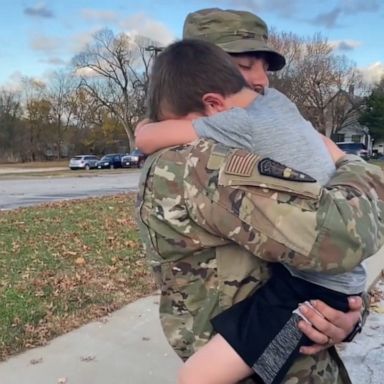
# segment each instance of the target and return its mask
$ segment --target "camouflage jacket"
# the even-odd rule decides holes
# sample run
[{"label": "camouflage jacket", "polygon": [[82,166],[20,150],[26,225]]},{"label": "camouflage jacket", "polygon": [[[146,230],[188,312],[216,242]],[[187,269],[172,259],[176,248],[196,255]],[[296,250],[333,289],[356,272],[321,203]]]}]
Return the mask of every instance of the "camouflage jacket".
[{"label": "camouflage jacket", "polygon": [[[199,140],[192,145],[174,148],[152,155],[143,169],[137,206],[141,233],[151,265],[161,290],[160,317],[163,329],[170,344],[182,359],[186,359],[212,337],[211,318],[256,290],[268,277],[268,262],[283,262],[302,269],[335,273],[348,271],[378,250],[383,243],[384,177],[381,169],[353,156],[346,156],[338,165],[336,174],[324,189],[310,177],[240,149],[231,149],[208,140]],[[348,377],[342,373],[342,363],[330,357],[328,350],[313,356],[302,356],[296,361],[286,379],[286,383],[310,382],[309,377],[316,377],[315,383],[348,383]]]}]

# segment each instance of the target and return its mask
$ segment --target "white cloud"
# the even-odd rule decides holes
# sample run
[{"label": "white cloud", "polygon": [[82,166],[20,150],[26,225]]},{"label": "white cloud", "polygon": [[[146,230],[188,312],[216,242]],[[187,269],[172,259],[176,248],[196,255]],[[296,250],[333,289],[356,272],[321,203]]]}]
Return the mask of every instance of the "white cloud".
[{"label": "white cloud", "polygon": [[96,28],[85,32],[74,35],[70,38],[71,46],[71,51],[76,54],[82,51],[83,51],[87,44],[91,43],[93,39],[94,34],[101,30]]},{"label": "white cloud", "polygon": [[19,71],[15,71],[10,75],[8,79],[1,87],[4,89],[11,91],[18,92],[22,90],[21,82],[24,75]]},{"label": "white cloud", "polygon": [[165,24],[164,24],[159,21],[155,20],[144,14],[140,13],[131,16],[121,22],[121,27],[130,35],[141,35],[147,37],[160,43],[164,45],[171,43],[175,38],[175,37]]},{"label": "white cloud", "polygon": [[50,57],[50,58],[42,60],[41,61],[41,62],[56,66],[59,66],[67,64],[67,62],[61,58],[57,57]]},{"label": "white cloud", "polygon": [[39,76],[41,77],[33,76],[29,76],[19,71],[15,71],[10,75],[8,79],[2,87],[3,88],[7,90],[12,91],[19,92],[25,89],[25,85],[23,83],[24,79],[28,78],[32,83],[37,85],[44,86],[45,86],[45,83],[43,79],[45,75]]},{"label": "white cloud", "polygon": [[53,37],[45,36],[40,34],[36,34],[32,36],[30,43],[33,50],[42,52],[47,53],[51,53],[63,47],[63,43],[62,39]]},{"label": "white cloud", "polygon": [[87,78],[96,77],[98,74],[91,68],[87,67],[83,67],[83,68],[76,69],[75,74],[76,76],[83,77],[89,77]]},{"label": "white cloud", "polygon": [[384,76],[384,63],[379,61],[367,66],[369,67],[359,68],[359,69],[362,74],[365,81],[371,84],[373,84],[379,82]]},{"label": "white cloud", "polygon": [[119,16],[116,12],[112,11],[101,11],[93,9],[88,8],[86,9],[81,10],[81,14],[84,19],[88,21],[94,21],[104,23],[111,23],[117,22]]},{"label": "white cloud", "polygon": [[217,1],[216,0],[218,7],[223,8],[227,7],[240,10],[242,9],[251,11],[257,14],[263,11],[269,11],[274,13],[283,17],[292,17],[297,15],[300,0],[289,0],[291,1],[283,0],[223,0]]},{"label": "white cloud", "polygon": [[[113,21],[114,26],[109,27],[117,34],[123,32],[132,37],[139,35],[146,37],[158,42],[162,45],[166,45],[172,42],[176,38],[166,25],[142,13],[132,15],[128,17],[117,19],[119,15],[107,11],[101,12],[88,9],[86,14],[89,19],[100,21],[104,18],[104,21]],[[107,26],[100,24],[89,30],[72,36],[69,40],[70,42],[70,50],[75,54],[83,51],[87,44],[92,42],[95,33],[96,33]],[[83,18],[85,16],[83,10]]]},{"label": "white cloud", "polygon": [[350,51],[362,45],[363,44],[359,41],[350,39],[347,39],[343,40],[337,40],[329,41],[329,43],[332,47],[334,50],[345,51]]}]

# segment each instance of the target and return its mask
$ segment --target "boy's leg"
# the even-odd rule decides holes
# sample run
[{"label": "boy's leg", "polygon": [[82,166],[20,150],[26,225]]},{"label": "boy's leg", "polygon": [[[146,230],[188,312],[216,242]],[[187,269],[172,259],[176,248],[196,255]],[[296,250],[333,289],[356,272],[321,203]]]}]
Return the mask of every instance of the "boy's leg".
[{"label": "boy's leg", "polygon": [[248,366],[252,367],[255,373],[264,383],[273,384],[280,383],[294,361],[299,355],[299,346],[311,345],[311,341],[298,330],[297,324],[302,318],[293,312],[299,303],[311,298],[318,298],[330,302],[333,307],[347,310],[348,306],[346,295],[318,286],[306,281],[293,277],[283,265],[274,264],[271,277],[266,284],[262,287],[251,297],[247,298],[221,313],[211,320],[214,330],[224,338],[239,355]]},{"label": "boy's leg", "polygon": [[245,364],[241,358],[222,336],[216,335],[203,347],[186,361],[179,373],[178,384],[234,384],[246,377],[250,376],[253,372],[251,368]]}]

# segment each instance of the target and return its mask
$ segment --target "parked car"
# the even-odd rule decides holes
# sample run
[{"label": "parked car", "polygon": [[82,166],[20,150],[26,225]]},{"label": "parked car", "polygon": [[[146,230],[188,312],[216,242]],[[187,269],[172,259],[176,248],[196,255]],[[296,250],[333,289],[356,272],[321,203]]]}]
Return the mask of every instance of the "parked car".
[{"label": "parked car", "polygon": [[72,170],[83,169],[87,170],[96,168],[96,165],[99,159],[97,156],[93,155],[79,155],[72,157],[69,162],[69,168]]},{"label": "parked car", "polygon": [[143,165],[145,161],[146,157],[146,155],[136,148],[134,151],[127,155],[122,158],[122,165],[123,167],[132,168],[132,167],[141,168]]},{"label": "parked car", "polygon": [[124,154],[108,154],[106,155],[105,155],[97,162],[96,167],[99,169],[108,169],[121,168],[122,166],[122,161],[121,161]]},{"label": "parked car", "polygon": [[345,152],[349,154],[354,154],[359,156],[363,158],[364,159],[368,160],[370,157],[369,153],[366,147],[363,143],[359,142],[336,142],[337,146]]}]

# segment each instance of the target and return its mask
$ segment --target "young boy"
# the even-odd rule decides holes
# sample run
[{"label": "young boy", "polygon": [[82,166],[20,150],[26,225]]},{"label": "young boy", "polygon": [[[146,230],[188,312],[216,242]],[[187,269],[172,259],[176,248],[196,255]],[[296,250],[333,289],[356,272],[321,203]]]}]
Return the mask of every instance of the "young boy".
[{"label": "young boy", "polygon": [[[229,56],[219,48],[207,42],[191,40],[185,40],[171,45],[157,57],[152,69],[149,93],[149,119],[155,123],[141,124],[137,129],[136,144],[143,152],[148,153],[173,145],[186,144],[201,137],[210,138],[229,146],[248,149],[266,158],[260,173],[272,168],[295,174],[299,182],[319,182],[324,185],[335,170],[334,163],[321,137],[300,114],[295,106],[284,95],[273,89],[266,89],[265,95],[260,95],[248,88],[243,78]],[[298,304],[312,298],[318,298],[343,311],[348,311],[347,296],[361,293],[365,286],[365,269],[360,265],[354,268],[352,272],[335,275],[296,270],[286,264],[271,264],[272,277],[257,293],[212,319],[212,325],[218,334],[187,361],[180,373],[179,383],[219,384],[234,383],[254,373],[265,383],[280,383],[303,345],[309,345],[310,341],[298,330],[297,325],[302,316],[297,309]],[[332,151],[339,151],[335,145]],[[284,168],[277,161],[289,167]]]}]

